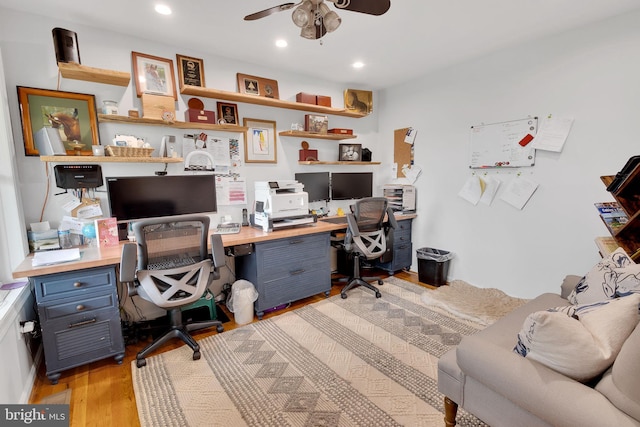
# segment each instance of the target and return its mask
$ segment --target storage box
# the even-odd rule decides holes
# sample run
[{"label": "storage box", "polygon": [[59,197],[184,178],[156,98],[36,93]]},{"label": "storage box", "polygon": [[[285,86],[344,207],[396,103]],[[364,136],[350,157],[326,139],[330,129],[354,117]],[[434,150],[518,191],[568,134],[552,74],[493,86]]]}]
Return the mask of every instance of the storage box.
[{"label": "storage box", "polygon": [[189,122],[204,123],[208,123],[215,124],[216,122],[215,116],[215,112],[206,110],[199,110],[190,108],[185,111],[185,121]]},{"label": "storage box", "polygon": [[353,135],[353,131],[352,129],[338,128],[333,128],[328,130],[328,133],[334,134],[349,135]]},{"label": "storage box", "polygon": [[318,159],[318,150],[314,149],[300,149],[299,152],[299,161],[317,161]]},{"label": "storage box", "polygon": [[303,103],[311,104],[315,105],[316,103],[316,95],[301,92],[301,93],[296,94],[296,102]]},{"label": "storage box", "polygon": [[322,106],[331,107],[331,97],[327,96],[317,95],[316,100],[316,104]]},{"label": "storage box", "polygon": [[140,96],[142,101],[143,118],[156,119],[168,121],[175,121],[175,102],[174,98],[170,96],[156,95],[144,93]]}]

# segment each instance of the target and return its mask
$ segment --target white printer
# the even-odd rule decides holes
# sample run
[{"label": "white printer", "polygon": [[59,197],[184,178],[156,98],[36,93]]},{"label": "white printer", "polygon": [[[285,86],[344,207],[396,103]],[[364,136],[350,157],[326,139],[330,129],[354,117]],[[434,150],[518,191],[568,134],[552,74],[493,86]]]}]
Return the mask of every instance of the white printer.
[{"label": "white printer", "polygon": [[255,182],[255,208],[254,221],[255,225],[261,226],[265,231],[280,228],[313,223],[317,221],[317,216],[309,214],[308,199],[308,194],[303,191],[304,185],[294,180],[280,180],[278,181],[259,181]]}]

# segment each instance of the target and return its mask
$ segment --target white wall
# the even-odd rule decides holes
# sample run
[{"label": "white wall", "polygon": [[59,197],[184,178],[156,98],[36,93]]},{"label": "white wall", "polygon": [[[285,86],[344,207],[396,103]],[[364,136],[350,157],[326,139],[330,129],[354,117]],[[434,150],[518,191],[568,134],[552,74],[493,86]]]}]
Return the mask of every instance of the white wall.
[{"label": "white wall", "polygon": [[[451,263],[450,279],[461,279],[480,287],[495,287],[515,296],[532,297],[544,291],[556,292],[565,274],[585,274],[599,259],[594,237],[609,235],[592,203],[613,200],[598,177],[616,173],[630,156],[638,154],[637,118],[640,107],[637,94],[640,60],[637,54],[640,48],[639,12],[564,34],[531,43],[439,71],[381,93],[380,135],[391,139],[394,129],[412,126],[418,130],[415,148],[415,161],[424,171],[418,182],[418,214],[413,235],[414,248],[431,247],[452,251],[456,256]],[[469,126],[551,114],[558,116],[573,116],[575,121],[563,153],[537,151],[535,167],[518,169],[522,175],[539,183],[538,189],[522,212],[500,200],[501,190],[491,206],[471,205],[457,195],[469,175]],[[496,176],[503,181],[502,188],[516,176],[515,172],[502,170]]]}]

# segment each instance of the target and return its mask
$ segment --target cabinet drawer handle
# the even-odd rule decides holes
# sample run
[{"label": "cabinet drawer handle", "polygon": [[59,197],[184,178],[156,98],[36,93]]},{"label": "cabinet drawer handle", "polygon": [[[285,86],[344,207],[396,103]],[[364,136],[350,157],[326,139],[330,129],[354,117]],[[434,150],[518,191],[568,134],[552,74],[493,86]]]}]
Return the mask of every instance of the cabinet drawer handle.
[{"label": "cabinet drawer handle", "polygon": [[77,288],[82,287],[83,283],[82,285],[82,282],[75,282],[74,281],[73,286]]},{"label": "cabinet drawer handle", "polygon": [[79,311],[84,311],[86,308],[86,306],[82,304],[80,304],[76,306],[76,310]]},{"label": "cabinet drawer handle", "polygon": [[89,324],[94,323],[96,322],[96,318],[94,318],[92,319],[72,324],[69,325],[69,328],[73,328],[86,325]]},{"label": "cabinet drawer handle", "polygon": [[293,244],[297,244],[302,243],[305,241],[301,239],[299,240],[291,240],[289,243],[293,245]]},{"label": "cabinet drawer handle", "polygon": [[303,269],[298,269],[300,270],[295,270],[290,272],[290,275],[298,275],[303,273],[307,270]]}]

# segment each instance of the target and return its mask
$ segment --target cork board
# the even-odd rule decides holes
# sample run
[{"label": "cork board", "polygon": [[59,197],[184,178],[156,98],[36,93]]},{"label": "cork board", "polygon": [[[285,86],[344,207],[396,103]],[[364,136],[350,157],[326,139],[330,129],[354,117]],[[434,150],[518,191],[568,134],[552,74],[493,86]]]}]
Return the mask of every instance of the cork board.
[{"label": "cork board", "polygon": [[405,143],[404,141],[407,131],[411,128],[404,128],[402,129],[398,129],[394,131],[394,161],[397,165],[397,177],[400,178],[405,177],[401,170],[404,164],[411,165],[412,161],[412,144]]}]

